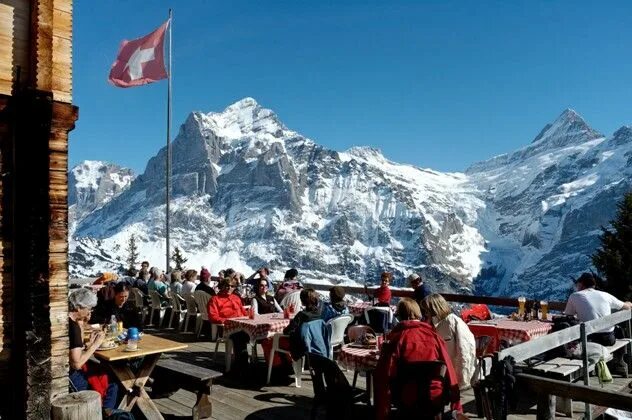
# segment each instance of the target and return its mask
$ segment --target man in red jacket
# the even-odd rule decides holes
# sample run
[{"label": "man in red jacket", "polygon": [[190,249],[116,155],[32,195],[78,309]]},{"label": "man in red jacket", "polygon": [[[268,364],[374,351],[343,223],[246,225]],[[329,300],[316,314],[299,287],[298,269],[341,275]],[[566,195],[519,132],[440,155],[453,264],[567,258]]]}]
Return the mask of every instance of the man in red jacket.
[{"label": "man in red jacket", "polygon": [[[397,380],[397,367],[400,362],[410,362],[439,360],[445,363],[447,370],[446,376],[450,384],[450,398],[452,410],[462,411],[459,391],[458,380],[444,342],[431,325],[420,321],[421,313],[419,306],[413,299],[405,298],[399,302],[397,309],[397,316],[401,321],[390,333],[382,348],[380,358],[375,373],[375,396],[376,418],[380,420],[389,418],[391,399],[391,384]],[[431,384],[431,401],[440,405],[443,392],[443,383],[439,380],[433,380]],[[408,390],[404,387],[401,397],[404,401],[412,402],[417,396],[415,390]]]},{"label": "man in red jacket", "polygon": [[[223,324],[227,318],[239,317],[247,315],[240,297],[233,293],[238,281],[234,278],[226,278],[219,281],[219,292],[209,300],[207,308],[209,318],[212,323],[219,324]],[[233,344],[235,359],[236,372],[242,371],[248,367],[248,359],[247,344],[249,340],[249,335],[242,331],[233,334],[229,337]],[[230,358],[230,355],[225,356]]]}]

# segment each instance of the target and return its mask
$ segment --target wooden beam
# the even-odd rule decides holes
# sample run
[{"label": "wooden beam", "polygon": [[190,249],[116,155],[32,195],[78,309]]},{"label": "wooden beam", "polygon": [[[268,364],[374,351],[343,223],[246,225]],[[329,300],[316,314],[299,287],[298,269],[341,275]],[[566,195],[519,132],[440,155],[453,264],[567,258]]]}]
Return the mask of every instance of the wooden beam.
[{"label": "wooden beam", "polygon": [[609,391],[599,388],[550,379],[528,374],[517,374],[517,379],[533,391],[539,395],[551,395],[562,396],[576,400],[596,405],[628,411],[632,411],[632,395],[620,392]]}]

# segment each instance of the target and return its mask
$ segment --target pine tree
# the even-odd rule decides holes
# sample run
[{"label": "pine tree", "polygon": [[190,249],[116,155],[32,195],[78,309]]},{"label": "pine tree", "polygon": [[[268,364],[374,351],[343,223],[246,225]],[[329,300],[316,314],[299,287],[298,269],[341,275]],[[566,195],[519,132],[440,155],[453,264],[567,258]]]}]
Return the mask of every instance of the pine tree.
[{"label": "pine tree", "polygon": [[629,301],[632,295],[632,192],[626,194],[622,201],[618,205],[618,212],[615,220],[611,221],[611,228],[609,229],[602,227],[601,246],[593,256],[592,259],[593,263],[598,270],[607,280],[607,291],[622,300]]},{"label": "pine tree", "polygon": [[136,243],[135,235],[132,234],[129,240],[127,249],[128,253],[128,257],[126,261],[128,264],[128,271],[134,270],[137,263],[137,259],[139,256],[138,249]]},{"label": "pine tree", "polygon": [[174,252],[171,258],[174,262],[176,265],[175,269],[181,271],[184,269],[184,264],[189,260],[183,256],[179,248],[176,246],[174,250]]}]

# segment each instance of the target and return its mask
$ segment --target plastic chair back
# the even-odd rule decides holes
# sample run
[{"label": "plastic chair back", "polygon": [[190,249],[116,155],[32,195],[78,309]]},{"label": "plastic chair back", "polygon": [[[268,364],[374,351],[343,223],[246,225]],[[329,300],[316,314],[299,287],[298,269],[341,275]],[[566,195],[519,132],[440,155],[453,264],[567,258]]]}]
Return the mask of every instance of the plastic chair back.
[{"label": "plastic chair back", "polygon": [[351,315],[341,315],[331,319],[327,323],[328,327],[331,329],[330,344],[332,347],[344,343],[344,334],[347,327],[355,318]]},{"label": "plastic chair back", "polygon": [[375,332],[379,333],[383,333],[388,330],[392,320],[392,312],[390,307],[370,307],[365,310],[365,318],[368,324]]},{"label": "plastic chair back", "polygon": [[[418,413],[425,413],[430,417],[440,414],[444,411],[444,407],[449,401],[449,393],[450,387],[446,380],[446,374],[447,368],[444,362],[436,360],[434,361],[400,362],[397,371],[397,376],[391,380],[391,389],[394,405],[398,408],[397,413],[397,418],[414,418],[418,417]],[[431,392],[436,386],[436,381],[440,381],[442,385],[442,395],[438,398],[432,399]],[[410,400],[410,390],[414,390],[414,399]]]},{"label": "plastic chair back", "polygon": [[183,295],[183,299],[184,298],[186,303],[187,313],[192,315],[197,313],[197,307],[195,299],[192,293],[187,293]]},{"label": "plastic chair back", "polygon": [[208,303],[211,297],[212,296],[203,291],[199,290],[194,292],[193,294],[197,307],[203,321],[209,320],[207,306],[208,308]]},{"label": "plastic chair back", "polygon": [[150,290],[149,292],[151,303],[151,308],[154,309],[160,309],[161,307],[161,301],[159,293],[155,290]]}]

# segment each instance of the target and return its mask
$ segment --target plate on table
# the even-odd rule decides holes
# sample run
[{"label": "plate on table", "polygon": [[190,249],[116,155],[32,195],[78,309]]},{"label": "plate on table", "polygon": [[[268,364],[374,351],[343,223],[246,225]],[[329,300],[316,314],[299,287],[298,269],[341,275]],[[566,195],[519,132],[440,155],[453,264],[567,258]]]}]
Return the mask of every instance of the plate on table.
[{"label": "plate on table", "polygon": [[96,349],[99,351],[111,350],[114,349],[118,347],[118,344],[114,343],[110,344],[112,345],[105,346],[101,346]]},{"label": "plate on table", "polygon": [[136,352],[142,350],[139,348],[133,349],[129,349],[126,347],[121,351],[126,352]]}]

